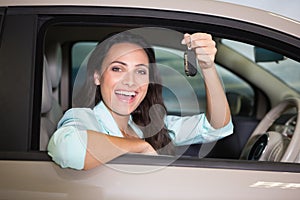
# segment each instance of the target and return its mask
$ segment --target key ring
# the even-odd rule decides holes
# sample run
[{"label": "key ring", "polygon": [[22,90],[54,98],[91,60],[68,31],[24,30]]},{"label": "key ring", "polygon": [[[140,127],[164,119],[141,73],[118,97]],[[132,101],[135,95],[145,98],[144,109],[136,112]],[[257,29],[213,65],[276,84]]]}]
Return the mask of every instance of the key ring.
[{"label": "key ring", "polygon": [[189,43],[188,41],[187,46],[188,50],[191,50],[192,48],[192,40],[191,36],[187,36],[189,37]]}]

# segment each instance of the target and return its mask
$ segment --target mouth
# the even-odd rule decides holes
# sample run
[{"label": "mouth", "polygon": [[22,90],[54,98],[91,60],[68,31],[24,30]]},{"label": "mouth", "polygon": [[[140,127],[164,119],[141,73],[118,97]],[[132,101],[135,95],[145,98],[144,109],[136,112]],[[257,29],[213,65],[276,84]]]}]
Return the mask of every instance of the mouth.
[{"label": "mouth", "polygon": [[132,102],[137,95],[138,93],[134,91],[117,90],[116,90],[115,93],[120,100],[124,102]]}]

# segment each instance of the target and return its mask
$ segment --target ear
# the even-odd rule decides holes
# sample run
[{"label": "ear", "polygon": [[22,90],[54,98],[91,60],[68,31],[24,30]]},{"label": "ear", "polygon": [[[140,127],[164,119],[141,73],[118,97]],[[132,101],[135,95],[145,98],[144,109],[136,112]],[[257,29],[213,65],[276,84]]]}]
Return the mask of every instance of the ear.
[{"label": "ear", "polygon": [[95,71],[94,74],[94,81],[95,85],[98,85],[96,86],[100,85],[100,77],[99,73]]}]

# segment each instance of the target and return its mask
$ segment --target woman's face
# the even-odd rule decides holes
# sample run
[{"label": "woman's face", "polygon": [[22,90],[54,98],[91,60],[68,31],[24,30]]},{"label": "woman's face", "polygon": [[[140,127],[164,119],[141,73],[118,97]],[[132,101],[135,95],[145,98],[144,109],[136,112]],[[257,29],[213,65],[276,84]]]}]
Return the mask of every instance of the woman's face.
[{"label": "woman's face", "polygon": [[96,86],[100,84],[102,98],[104,102],[109,109],[116,114],[121,115],[128,115],[134,111],[139,105],[142,101],[146,95],[148,87],[149,81],[149,60],[145,51],[139,46],[134,44],[128,43],[120,43],[112,46],[109,50],[105,58],[101,67],[102,71],[101,75],[95,72],[94,77]]}]

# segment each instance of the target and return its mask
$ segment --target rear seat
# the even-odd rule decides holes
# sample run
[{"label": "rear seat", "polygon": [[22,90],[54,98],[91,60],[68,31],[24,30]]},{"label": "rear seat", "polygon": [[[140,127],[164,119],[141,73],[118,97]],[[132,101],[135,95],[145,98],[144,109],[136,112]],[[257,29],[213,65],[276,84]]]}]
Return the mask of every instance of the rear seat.
[{"label": "rear seat", "polygon": [[43,73],[43,78],[42,101],[41,111],[40,132],[40,150],[46,150],[48,142],[51,136],[54,132],[56,130],[57,124],[63,115],[63,112],[59,103],[59,85],[61,77],[61,53],[58,47],[48,49],[47,54],[44,58]]},{"label": "rear seat", "polygon": [[60,95],[59,92],[59,85],[61,81],[62,71],[62,56],[61,47],[57,44],[55,45],[48,45],[46,49],[46,59],[48,63],[48,68],[49,70],[52,87],[52,93],[55,100],[59,102]]}]

